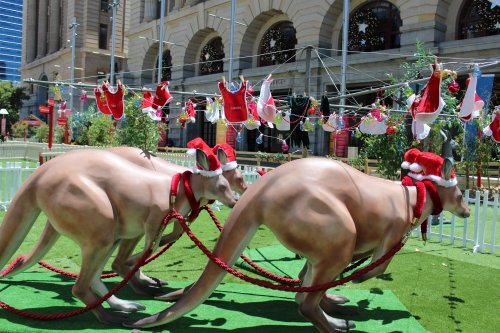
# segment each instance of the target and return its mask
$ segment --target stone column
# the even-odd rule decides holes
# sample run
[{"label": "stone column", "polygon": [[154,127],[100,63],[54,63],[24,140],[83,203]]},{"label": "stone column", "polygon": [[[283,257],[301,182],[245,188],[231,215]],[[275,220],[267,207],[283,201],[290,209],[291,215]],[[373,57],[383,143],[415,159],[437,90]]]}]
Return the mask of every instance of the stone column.
[{"label": "stone column", "polygon": [[26,34],[25,39],[26,37],[26,62],[29,63],[33,61],[36,57],[37,43],[37,20],[36,16],[37,16],[36,10],[31,9],[36,6],[35,1],[26,1],[22,4],[28,8],[26,8],[27,16],[26,15],[27,22],[26,26],[27,26]]},{"label": "stone column", "polygon": [[60,48],[60,0],[50,0],[49,27],[49,53],[57,52]]},{"label": "stone column", "polygon": [[38,17],[38,22],[37,45],[37,58],[41,58],[45,56],[47,51],[47,18],[48,0],[39,0]]}]

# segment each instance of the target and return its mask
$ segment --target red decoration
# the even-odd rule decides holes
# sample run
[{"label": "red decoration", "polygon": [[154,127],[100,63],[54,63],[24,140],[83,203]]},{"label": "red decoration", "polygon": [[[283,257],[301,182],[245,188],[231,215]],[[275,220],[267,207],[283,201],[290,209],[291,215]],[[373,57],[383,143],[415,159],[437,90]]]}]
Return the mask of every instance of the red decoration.
[{"label": "red decoration", "polygon": [[457,93],[460,89],[460,87],[458,83],[454,80],[448,85],[448,87],[447,88],[449,92],[453,94]]},{"label": "red decoration", "polygon": [[395,126],[391,126],[387,128],[386,133],[389,135],[391,135],[397,132],[397,130]]}]

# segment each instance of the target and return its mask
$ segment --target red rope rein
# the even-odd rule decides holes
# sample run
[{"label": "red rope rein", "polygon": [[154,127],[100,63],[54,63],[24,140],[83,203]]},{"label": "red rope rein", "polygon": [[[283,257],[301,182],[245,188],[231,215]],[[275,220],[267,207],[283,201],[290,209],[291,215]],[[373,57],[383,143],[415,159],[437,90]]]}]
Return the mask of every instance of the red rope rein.
[{"label": "red rope rein", "polygon": [[190,238],[211,261],[234,276],[240,279],[265,288],[276,290],[295,292],[313,292],[325,290],[351,281],[365,274],[389,259],[403,247],[404,243],[400,242],[393,247],[390,251],[377,260],[355,272],[351,275],[328,283],[307,287],[302,287],[278,285],[262,280],[253,278],[237,271],[217,257],[200,242],[198,238],[194,235],[187,225],[186,221],[182,215],[176,212],[173,212],[172,217],[178,220],[186,233]]},{"label": "red rope rein", "polygon": [[[144,253],[136,264],[122,281],[107,293],[93,303],[88,305],[83,308],[65,313],[55,314],[41,314],[20,310],[0,301],[0,307],[15,314],[33,319],[44,320],[54,320],[67,318],[82,314],[91,310],[100,305],[110,297],[120,290],[134,275],[138,271],[140,267],[144,265],[151,253],[154,246],[154,241]],[[172,210],[164,219],[160,228],[164,228],[168,223],[177,213]]]}]

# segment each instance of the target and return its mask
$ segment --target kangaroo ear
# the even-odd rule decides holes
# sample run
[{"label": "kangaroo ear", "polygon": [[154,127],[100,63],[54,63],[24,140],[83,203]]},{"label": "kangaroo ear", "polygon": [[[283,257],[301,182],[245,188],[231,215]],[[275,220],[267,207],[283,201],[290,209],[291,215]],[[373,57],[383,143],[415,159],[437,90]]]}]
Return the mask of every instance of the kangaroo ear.
[{"label": "kangaroo ear", "polygon": [[442,168],[442,175],[445,180],[449,180],[451,177],[451,175],[453,167],[453,159],[447,158],[445,158],[444,161]]},{"label": "kangaroo ear", "polygon": [[222,148],[218,148],[217,153],[217,157],[219,160],[221,164],[227,164],[228,162],[228,157],[226,153]]},{"label": "kangaroo ear", "polygon": [[207,155],[204,151],[200,149],[196,149],[196,161],[197,163],[203,170],[208,171],[210,170],[210,164],[209,159]]}]

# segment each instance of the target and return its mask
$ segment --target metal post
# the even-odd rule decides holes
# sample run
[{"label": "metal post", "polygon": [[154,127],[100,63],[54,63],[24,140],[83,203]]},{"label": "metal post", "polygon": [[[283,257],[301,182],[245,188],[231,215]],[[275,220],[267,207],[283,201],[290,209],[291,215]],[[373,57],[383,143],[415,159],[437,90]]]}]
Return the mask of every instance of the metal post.
[{"label": "metal post", "polygon": [[164,20],[165,4],[165,0],[160,0],[161,2],[160,26],[159,31],[159,54],[158,59],[157,80],[158,85],[161,81],[162,76],[163,56],[163,50],[164,28]]},{"label": "metal post", "polygon": [[[346,79],[347,71],[346,73],[347,61],[347,53],[349,22],[349,0],[344,0],[343,15],[343,23],[342,46],[342,56],[341,79],[341,96],[344,96],[346,93]],[[340,109],[340,116],[343,117],[344,113],[344,109],[342,106]],[[345,105],[345,98],[341,98],[340,103],[341,106]]]},{"label": "metal post", "polygon": [[306,62],[305,67],[306,65],[305,72],[306,79],[305,84],[305,92],[307,96],[310,96],[310,91],[311,71],[311,56],[312,46],[308,46],[305,50],[306,54]]},{"label": "metal post", "polygon": [[76,34],[77,36],[76,31],[78,25],[76,21],[76,17],[74,17],[73,16],[71,25],[69,27],[72,31],[72,38],[71,47],[72,51],[71,56],[72,56],[71,61],[71,68],[70,89],[70,108],[71,112],[74,112],[73,107],[74,95],[73,86],[74,82],[75,60]]},{"label": "metal post", "polygon": [[233,74],[233,61],[234,41],[234,30],[235,10],[235,0],[231,0],[231,7],[230,28],[230,37],[229,64],[229,71],[228,75],[229,83],[232,82]]},{"label": "metal post", "polygon": [[110,81],[111,86],[115,85],[114,84],[115,66],[115,59],[114,61],[115,55],[115,39],[116,19],[116,15],[117,7],[121,1],[117,0],[113,0],[113,4],[111,5],[113,10],[112,13],[112,37],[111,35],[112,40],[111,59]]}]

